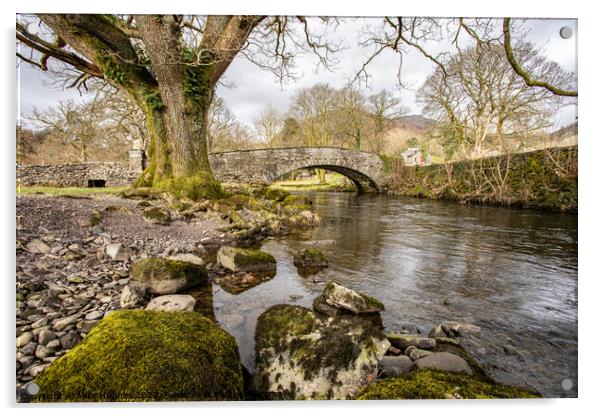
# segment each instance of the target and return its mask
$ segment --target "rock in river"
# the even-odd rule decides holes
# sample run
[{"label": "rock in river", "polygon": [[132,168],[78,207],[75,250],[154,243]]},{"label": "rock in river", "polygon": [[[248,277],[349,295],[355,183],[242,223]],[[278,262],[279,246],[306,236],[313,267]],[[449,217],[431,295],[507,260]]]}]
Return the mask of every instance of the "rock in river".
[{"label": "rock in river", "polygon": [[40,389],[34,400],[40,402],[127,401],[234,400],[243,400],[243,381],[242,368],[235,339],[210,320],[195,312],[173,312],[120,310],[112,313],[103,319],[90,331],[85,340],[45,369],[36,381]]},{"label": "rock in river", "polygon": [[261,250],[237,248],[228,246],[222,246],[217,253],[217,260],[220,265],[225,268],[235,272],[276,272],[276,260],[272,255]]},{"label": "rock in river", "polygon": [[456,355],[445,352],[436,352],[413,362],[420,369],[431,369],[455,373],[463,373],[471,375],[473,371],[464,359]]},{"label": "rock in river", "polygon": [[404,355],[399,356],[388,356],[382,357],[379,361],[379,377],[383,378],[390,377],[394,377],[399,375],[406,374],[410,372],[415,369],[415,365],[410,358]]},{"label": "rock in river", "polygon": [[147,305],[146,310],[171,311],[193,311],[196,303],[196,301],[194,297],[190,295],[164,295],[155,298]]},{"label": "rock in river", "polygon": [[149,258],[140,260],[133,264],[130,276],[130,283],[133,287],[147,289],[150,293],[158,295],[173,294],[178,292],[207,282],[207,272],[204,267],[191,263],[181,261],[156,258]]},{"label": "rock in river", "polygon": [[390,341],[393,346],[400,349],[404,351],[410,346],[422,349],[433,349],[436,345],[435,339],[423,337],[419,335],[399,333],[400,332],[391,332],[386,334],[387,339]]},{"label": "rock in river", "polygon": [[294,265],[298,268],[324,268],[328,266],[328,261],[321,251],[315,248],[308,248],[299,252],[294,256],[293,261]]},{"label": "rock in river", "polygon": [[316,314],[307,308],[291,305],[275,305],[267,310],[258,318],[256,330],[256,350],[257,364],[254,379],[254,387],[257,392],[267,398],[292,399],[343,399],[351,397],[367,384],[376,379],[378,371],[378,362],[385,354],[390,345],[384,336],[380,327],[374,325],[370,319],[354,315],[345,315],[333,318]]},{"label": "rock in river", "polygon": [[384,306],[382,303],[375,299],[366,295],[340,285],[334,282],[329,282],[325,288],[322,295],[323,300],[329,305],[337,308],[349,311],[355,314],[371,314],[380,312],[384,310]]},{"label": "rock in river", "polygon": [[430,337],[453,337],[469,335],[476,335],[480,333],[480,327],[472,324],[454,321],[444,321],[439,325],[433,328],[429,334]]}]

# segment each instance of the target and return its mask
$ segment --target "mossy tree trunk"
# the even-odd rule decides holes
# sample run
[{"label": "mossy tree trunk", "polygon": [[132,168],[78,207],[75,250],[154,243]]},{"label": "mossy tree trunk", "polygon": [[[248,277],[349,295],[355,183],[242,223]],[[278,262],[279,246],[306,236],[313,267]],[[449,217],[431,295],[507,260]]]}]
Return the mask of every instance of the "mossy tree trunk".
[{"label": "mossy tree trunk", "polygon": [[[218,81],[245,43],[252,30],[264,18],[260,16],[207,16],[197,48],[191,48],[183,38],[184,18],[170,15],[139,15],[135,17],[136,26],[129,26],[122,20],[110,15],[38,15],[57,37],[56,44],[52,44],[18,27],[18,31],[29,46],[74,66],[85,74],[102,78],[128,95],[145,113],[150,140],[148,165],[135,185],[158,188],[195,199],[214,196],[221,193],[219,184],[213,176],[208,158],[207,141],[208,110]],[[68,44],[78,55],[68,53],[62,47]]]}]

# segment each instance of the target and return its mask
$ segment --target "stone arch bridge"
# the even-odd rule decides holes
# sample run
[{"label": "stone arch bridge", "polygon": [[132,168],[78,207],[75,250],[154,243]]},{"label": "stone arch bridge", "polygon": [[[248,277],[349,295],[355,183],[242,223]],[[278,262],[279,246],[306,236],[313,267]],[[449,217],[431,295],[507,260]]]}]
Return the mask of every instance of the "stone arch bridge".
[{"label": "stone arch bridge", "polygon": [[350,179],[356,186],[359,192],[379,192],[383,190],[385,183],[384,163],[377,155],[366,152],[341,148],[325,147],[306,147],[302,148],[277,148],[210,153],[209,158],[214,175],[222,182],[262,183],[269,184],[285,174],[303,168],[320,168],[340,173]]}]

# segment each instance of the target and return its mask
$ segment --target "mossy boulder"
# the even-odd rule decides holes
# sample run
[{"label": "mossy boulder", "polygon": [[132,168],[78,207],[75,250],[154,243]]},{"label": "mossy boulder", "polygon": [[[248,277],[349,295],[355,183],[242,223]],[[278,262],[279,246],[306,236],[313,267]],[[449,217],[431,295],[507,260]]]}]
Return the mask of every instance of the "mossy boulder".
[{"label": "mossy boulder", "polygon": [[269,187],[271,188],[266,189],[264,193],[265,197],[271,200],[281,202],[291,194],[287,191],[282,189]]},{"label": "mossy boulder", "polygon": [[217,253],[217,261],[221,266],[234,272],[265,272],[263,273],[275,272],[276,268],[276,259],[270,254],[261,250],[253,249],[238,248],[229,246],[222,246]]},{"label": "mossy boulder", "polygon": [[318,271],[319,270],[328,267],[328,261],[324,255],[321,251],[315,248],[307,248],[295,254],[293,260],[293,264],[299,269],[306,269]]},{"label": "mossy boulder", "polygon": [[346,310],[355,314],[371,314],[380,312],[384,310],[384,305],[379,301],[371,297],[340,285],[335,282],[329,282],[326,286],[322,294],[324,299],[327,304],[336,308]]},{"label": "mossy boulder", "polygon": [[258,318],[255,337],[256,343],[256,371],[254,377],[254,388],[260,396],[269,399],[345,399],[353,396],[367,384],[378,376],[378,362],[385,354],[390,345],[384,336],[380,327],[373,325],[370,319],[352,315],[343,316],[332,318],[316,314],[307,308],[291,305],[277,305],[268,309]]},{"label": "mossy boulder", "polygon": [[308,198],[302,195],[291,195],[293,194],[286,196],[282,201],[283,205],[286,206],[301,206],[310,207],[305,209],[311,209],[312,201]]},{"label": "mossy boulder", "polygon": [[195,264],[189,262],[159,258],[149,258],[140,260],[133,264],[130,275],[130,283],[133,287],[146,290],[152,294],[159,295],[173,294],[192,287],[206,283],[208,275],[205,267]]},{"label": "mossy boulder", "polygon": [[34,400],[41,402],[141,401],[224,400],[243,400],[242,368],[235,339],[212,321],[195,312],[121,311],[111,313],[97,324],[82,342],[47,368],[35,381],[41,388]]},{"label": "mossy boulder", "polygon": [[286,219],[286,224],[289,228],[303,230],[307,230],[312,228],[316,226],[320,223],[320,217],[316,214],[307,209],[299,211],[294,209]]},{"label": "mossy boulder", "polygon": [[356,397],[361,400],[391,400],[414,399],[481,399],[504,398],[540,398],[540,395],[510,386],[486,381],[472,375],[448,373],[434,370],[418,370],[407,375],[378,381],[370,385]]},{"label": "mossy boulder", "polygon": [[171,216],[170,212],[166,209],[158,207],[149,207],[143,210],[143,215],[144,219],[151,224],[168,225],[171,223]]}]

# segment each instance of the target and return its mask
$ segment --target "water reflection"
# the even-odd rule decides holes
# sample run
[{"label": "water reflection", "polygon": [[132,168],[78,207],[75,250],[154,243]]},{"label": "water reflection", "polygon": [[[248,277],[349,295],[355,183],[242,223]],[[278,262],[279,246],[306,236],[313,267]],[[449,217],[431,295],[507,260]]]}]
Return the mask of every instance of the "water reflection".
[{"label": "water reflection", "polygon": [[[238,339],[243,363],[252,370],[254,345],[253,340],[256,318],[269,306],[280,303],[292,303],[310,307],[312,299],[318,296],[327,281],[333,280],[376,297],[386,305],[382,321],[388,329],[397,329],[404,325],[426,332],[434,325],[445,319],[468,321],[481,326],[484,349],[481,354],[498,378],[517,385],[529,384],[550,396],[576,396],[576,387],[565,392],[559,383],[569,377],[577,385],[577,216],[524,210],[461,205],[454,203],[382,196],[320,193],[308,194],[322,219],[318,228],[302,236],[267,241],[262,248],[277,258],[277,273],[274,278],[234,295],[217,285],[213,287],[214,312],[217,320]],[[312,276],[301,277],[293,264],[294,253],[310,245],[318,246],[330,261],[330,267]]]}]

